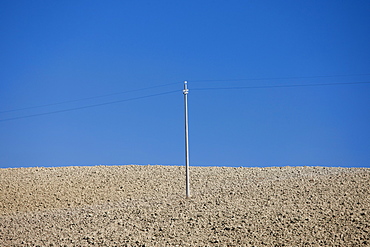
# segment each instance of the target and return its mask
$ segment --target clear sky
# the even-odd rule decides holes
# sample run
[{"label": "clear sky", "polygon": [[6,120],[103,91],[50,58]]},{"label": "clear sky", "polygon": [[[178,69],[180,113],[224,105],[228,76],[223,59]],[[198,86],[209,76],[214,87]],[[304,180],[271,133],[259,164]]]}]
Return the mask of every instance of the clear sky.
[{"label": "clear sky", "polygon": [[[78,1],[0,0],[0,167],[58,166],[112,164],[184,164],[184,121],[182,88],[184,79],[189,83],[190,164],[204,166],[325,166],[370,167],[370,60],[370,0],[320,1],[275,0],[205,1]],[[281,87],[287,85],[304,85],[297,87]]]}]

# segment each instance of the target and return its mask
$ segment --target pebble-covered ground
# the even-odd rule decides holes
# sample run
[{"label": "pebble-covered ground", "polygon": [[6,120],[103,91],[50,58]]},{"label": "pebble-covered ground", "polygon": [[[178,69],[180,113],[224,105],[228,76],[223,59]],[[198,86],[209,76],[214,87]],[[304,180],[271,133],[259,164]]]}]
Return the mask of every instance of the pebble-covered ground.
[{"label": "pebble-covered ground", "polygon": [[290,167],[256,168],[191,167],[191,198],[185,198],[185,168],[176,166],[132,166],[125,166],[65,167],[61,168],[28,168],[0,169],[0,246],[213,246],[370,246],[370,168],[358,168]]}]

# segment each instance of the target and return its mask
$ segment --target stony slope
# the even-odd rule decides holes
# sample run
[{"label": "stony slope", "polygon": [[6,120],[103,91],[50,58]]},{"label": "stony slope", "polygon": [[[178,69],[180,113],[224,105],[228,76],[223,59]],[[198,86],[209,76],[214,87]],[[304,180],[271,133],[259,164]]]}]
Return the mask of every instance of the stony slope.
[{"label": "stony slope", "polygon": [[167,166],[97,166],[92,167],[34,168],[0,169],[0,246],[163,246],[370,246],[370,169],[309,167],[253,168],[191,167],[191,198],[185,199],[185,167]]}]

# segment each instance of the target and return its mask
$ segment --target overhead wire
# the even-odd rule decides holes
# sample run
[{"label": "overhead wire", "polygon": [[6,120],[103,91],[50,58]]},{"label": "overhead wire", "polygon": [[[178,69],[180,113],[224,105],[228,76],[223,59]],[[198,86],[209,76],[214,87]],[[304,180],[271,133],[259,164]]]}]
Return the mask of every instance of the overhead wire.
[{"label": "overhead wire", "polygon": [[3,119],[0,119],[0,122],[2,122],[20,119],[35,117],[53,114],[61,113],[66,112],[79,110],[83,109],[96,107],[114,104],[124,102],[137,100],[141,99],[154,97],[163,95],[170,94],[177,92],[179,92],[179,90],[174,90],[170,91],[154,94],[137,97],[120,100],[90,105],[72,108],[59,110],[42,113],[34,114],[23,116],[16,117]]},{"label": "overhead wire", "polygon": [[113,93],[102,95],[95,96],[83,98],[72,100],[65,101],[35,106],[26,107],[8,110],[0,111],[0,113],[5,113],[18,111],[25,110],[34,109],[39,108],[52,106],[65,104],[68,103],[78,102],[81,101],[94,99],[106,97],[123,94],[134,92],[142,91],[150,89],[158,88],[172,85],[179,84],[179,82],[174,83],[164,84],[160,85],[143,88],[136,89],[124,91],[122,92]]},{"label": "overhead wire", "polygon": [[[16,117],[1,119],[0,118],[0,122],[34,117],[47,115],[78,110],[108,105],[129,101],[137,100],[147,98],[159,96],[179,92],[179,90],[173,90],[160,93],[147,95],[119,100],[101,103],[97,104],[93,104],[84,106],[52,111]],[[331,83],[297,84],[276,85],[256,86],[248,86],[226,87],[219,87],[191,88],[190,91],[213,90],[231,90],[254,89],[279,88],[300,87],[328,86],[341,85],[369,84],[370,81],[365,81],[361,82],[345,82]],[[138,89],[115,93],[103,95],[80,99],[49,104],[44,105],[17,109],[6,111],[4,112],[8,112],[20,110],[37,108],[56,105],[73,102],[104,97],[126,93],[139,91],[172,85],[180,83],[177,82],[175,83],[165,84],[161,85]],[[228,81],[226,80],[212,80],[215,81]],[[193,80],[188,82],[194,82]]]},{"label": "overhead wire", "polygon": [[[142,91],[150,89],[158,88],[172,85],[179,84],[179,82],[171,83],[154,86],[136,89],[120,92],[101,95],[65,101],[40,105],[20,108],[13,109],[0,111],[0,113],[6,113],[19,111],[39,108],[53,106],[82,101],[100,98],[134,92]],[[239,79],[228,79],[194,80],[188,80],[191,82],[224,82],[247,81],[271,80],[275,80],[301,79],[320,78],[344,77],[357,76],[366,76],[370,75],[370,74],[348,74],[344,75],[326,75],[299,77],[281,77],[261,78]],[[235,87],[219,88],[219,90],[224,89],[237,89],[258,88],[281,87],[293,87],[291,86],[248,86],[244,87]],[[198,89],[196,88],[192,90],[216,90],[216,88],[203,88],[205,89],[200,88]]]},{"label": "overhead wire", "polygon": [[335,75],[327,75],[311,76],[307,76],[287,77],[273,77],[259,78],[239,79],[207,79],[203,80],[199,79],[195,80],[189,80],[187,81],[194,82],[222,82],[241,81],[251,81],[270,80],[280,80],[299,79],[306,79],[323,78],[327,78],[344,77],[363,76],[369,76],[370,74],[366,73],[364,74],[355,74]]},{"label": "overhead wire", "polygon": [[325,83],[305,84],[294,84],[280,85],[276,85],[256,86],[248,86],[228,87],[218,87],[198,88],[194,88],[190,89],[193,91],[202,90],[231,90],[250,89],[255,89],[274,88],[280,88],[299,87],[305,87],[324,86],[344,85],[365,84],[370,84],[370,80],[369,82],[357,82],[337,83]]}]

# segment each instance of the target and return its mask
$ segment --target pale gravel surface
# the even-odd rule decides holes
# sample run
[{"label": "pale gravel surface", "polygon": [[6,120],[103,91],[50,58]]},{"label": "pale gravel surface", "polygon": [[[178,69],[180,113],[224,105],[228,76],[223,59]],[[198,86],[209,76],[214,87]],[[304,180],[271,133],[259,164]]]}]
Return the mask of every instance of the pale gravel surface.
[{"label": "pale gravel surface", "polygon": [[370,169],[309,167],[253,168],[191,167],[191,198],[185,199],[185,168],[176,166],[106,166],[82,167],[0,169],[0,246],[177,246],[370,246]]}]

